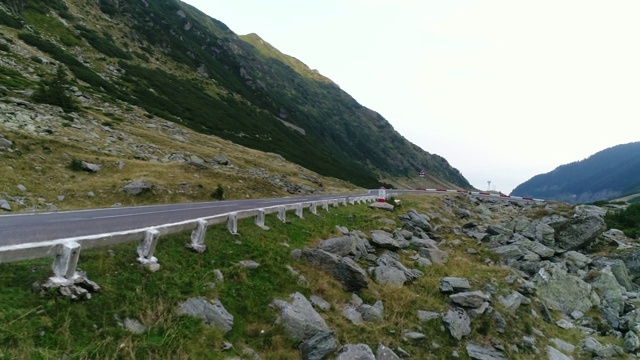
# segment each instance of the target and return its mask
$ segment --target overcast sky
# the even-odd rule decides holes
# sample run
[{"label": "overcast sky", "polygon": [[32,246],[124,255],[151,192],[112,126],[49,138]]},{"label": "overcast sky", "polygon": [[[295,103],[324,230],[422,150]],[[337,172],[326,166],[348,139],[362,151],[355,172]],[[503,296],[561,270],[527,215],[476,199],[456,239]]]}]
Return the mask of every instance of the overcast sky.
[{"label": "overcast sky", "polygon": [[255,33],[284,53],[295,57],[332,80],[363,105],[380,113],[400,134],[426,151],[443,156],[476,188],[485,190],[491,180],[491,188],[506,193],[535,175],[548,172],[560,165],[581,160],[609,147],[640,140],[640,1],[600,0],[468,0],[185,0],[190,4],[224,23],[239,35]]}]

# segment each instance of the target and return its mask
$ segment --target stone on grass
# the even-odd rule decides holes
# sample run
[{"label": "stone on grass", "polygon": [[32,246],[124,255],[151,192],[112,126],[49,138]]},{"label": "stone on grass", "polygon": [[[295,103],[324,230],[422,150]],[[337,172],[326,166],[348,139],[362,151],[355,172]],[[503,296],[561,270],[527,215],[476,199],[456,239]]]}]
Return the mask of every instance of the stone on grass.
[{"label": "stone on grass", "polygon": [[348,344],[343,346],[337,355],[335,359],[336,360],[377,360],[371,349],[368,345],[364,344]]},{"label": "stone on grass", "polygon": [[445,326],[449,331],[452,336],[458,341],[467,336],[471,335],[471,331],[470,324],[471,322],[470,318],[464,309],[460,308],[455,308],[448,311],[446,315],[442,318]]},{"label": "stone on grass", "polygon": [[322,317],[316,312],[311,303],[307,300],[305,296],[299,293],[290,294],[291,302],[277,299],[272,302],[271,306],[279,310],[278,322],[282,323],[287,334],[293,341],[304,341],[313,337],[320,332],[329,332],[331,331]]},{"label": "stone on grass", "polygon": [[212,301],[208,301],[202,298],[190,298],[179,305],[178,314],[185,314],[202,319],[208,325],[218,329],[225,333],[231,330],[233,326],[234,317],[226,310],[218,299],[213,299]]}]

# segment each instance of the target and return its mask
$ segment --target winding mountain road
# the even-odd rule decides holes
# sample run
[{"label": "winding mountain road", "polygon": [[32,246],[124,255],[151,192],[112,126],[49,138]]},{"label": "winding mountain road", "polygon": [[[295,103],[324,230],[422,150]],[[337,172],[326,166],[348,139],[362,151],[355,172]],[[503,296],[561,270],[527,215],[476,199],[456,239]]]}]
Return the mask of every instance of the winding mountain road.
[{"label": "winding mountain road", "polygon": [[[25,244],[106,233],[124,231],[156,226],[207,217],[244,210],[254,209],[312,201],[319,201],[341,197],[347,198],[378,194],[378,190],[369,190],[366,194],[331,195],[248,200],[238,200],[194,203],[112,208],[72,211],[66,211],[42,213],[12,214],[0,215],[0,247],[5,246]],[[452,190],[435,190],[387,190],[387,194],[412,193],[448,193]],[[489,196],[480,192],[479,196]]]}]

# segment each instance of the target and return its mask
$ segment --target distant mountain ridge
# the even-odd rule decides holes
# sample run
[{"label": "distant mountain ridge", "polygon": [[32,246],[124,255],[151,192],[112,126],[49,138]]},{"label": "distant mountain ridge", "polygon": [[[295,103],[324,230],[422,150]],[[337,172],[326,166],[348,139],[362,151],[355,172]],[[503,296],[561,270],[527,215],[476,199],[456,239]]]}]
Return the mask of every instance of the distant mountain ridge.
[{"label": "distant mountain ridge", "polygon": [[257,150],[276,153],[293,162],[323,175],[335,177],[363,187],[376,187],[396,179],[417,178],[418,171],[425,169],[433,185],[468,189],[472,188],[468,181],[442,157],[425,151],[404,138],[379,114],[361,105],[331,81],[293,57],[283,54],[255,34],[238,36],[221,22],[178,0],[149,1],[101,0],[0,0],[0,23],[3,27],[2,43],[21,46],[20,52],[3,45],[11,64],[18,64],[0,72],[12,71],[13,81],[0,81],[6,90],[1,95],[17,96],[36,88],[39,80],[55,72],[53,65],[61,65],[72,75],[71,84],[90,96],[106,103],[130,104],[145,109],[148,113],[186,126],[201,133],[214,135]]},{"label": "distant mountain ridge", "polygon": [[546,199],[552,199],[574,204],[592,202],[600,200],[609,200],[636,193],[640,193],[640,141],[618,145],[601,151],[583,160],[560,166],[548,173],[537,175],[516,187],[511,194],[517,196],[529,196]]}]

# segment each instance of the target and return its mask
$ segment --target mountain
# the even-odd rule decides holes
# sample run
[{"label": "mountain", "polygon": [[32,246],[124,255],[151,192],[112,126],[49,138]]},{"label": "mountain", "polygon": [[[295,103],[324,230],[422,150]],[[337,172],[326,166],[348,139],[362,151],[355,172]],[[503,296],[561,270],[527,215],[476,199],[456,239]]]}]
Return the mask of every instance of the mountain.
[{"label": "mountain", "polygon": [[529,180],[517,186],[510,195],[529,196],[538,198],[558,200],[574,204],[614,199],[640,192],[640,142],[619,145],[603,150],[583,160],[560,166],[548,173],[535,176]]},{"label": "mountain", "polygon": [[[4,29],[0,42],[5,60],[0,64],[2,95],[29,98],[62,106],[66,103],[54,95],[64,91],[43,91],[54,88],[56,72],[60,69],[69,74],[69,80],[61,89],[72,88],[99,102],[121,107],[143,108],[149,115],[172,121],[201,133],[216,136],[253,149],[278,154],[288,160],[325,176],[334,177],[362,187],[377,187],[381,185],[419,184],[418,171],[425,169],[428,175],[426,181],[435,186],[471,189],[469,182],[442,157],[425,151],[404,138],[378,113],[361,105],[332,81],[292,57],[282,53],[255,34],[238,36],[221,22],[180,1],[68,0],[0,0],[0,21]],[[83,112],[88,104],[81,103],[76,107],[69,105],[67,112]]]}]

